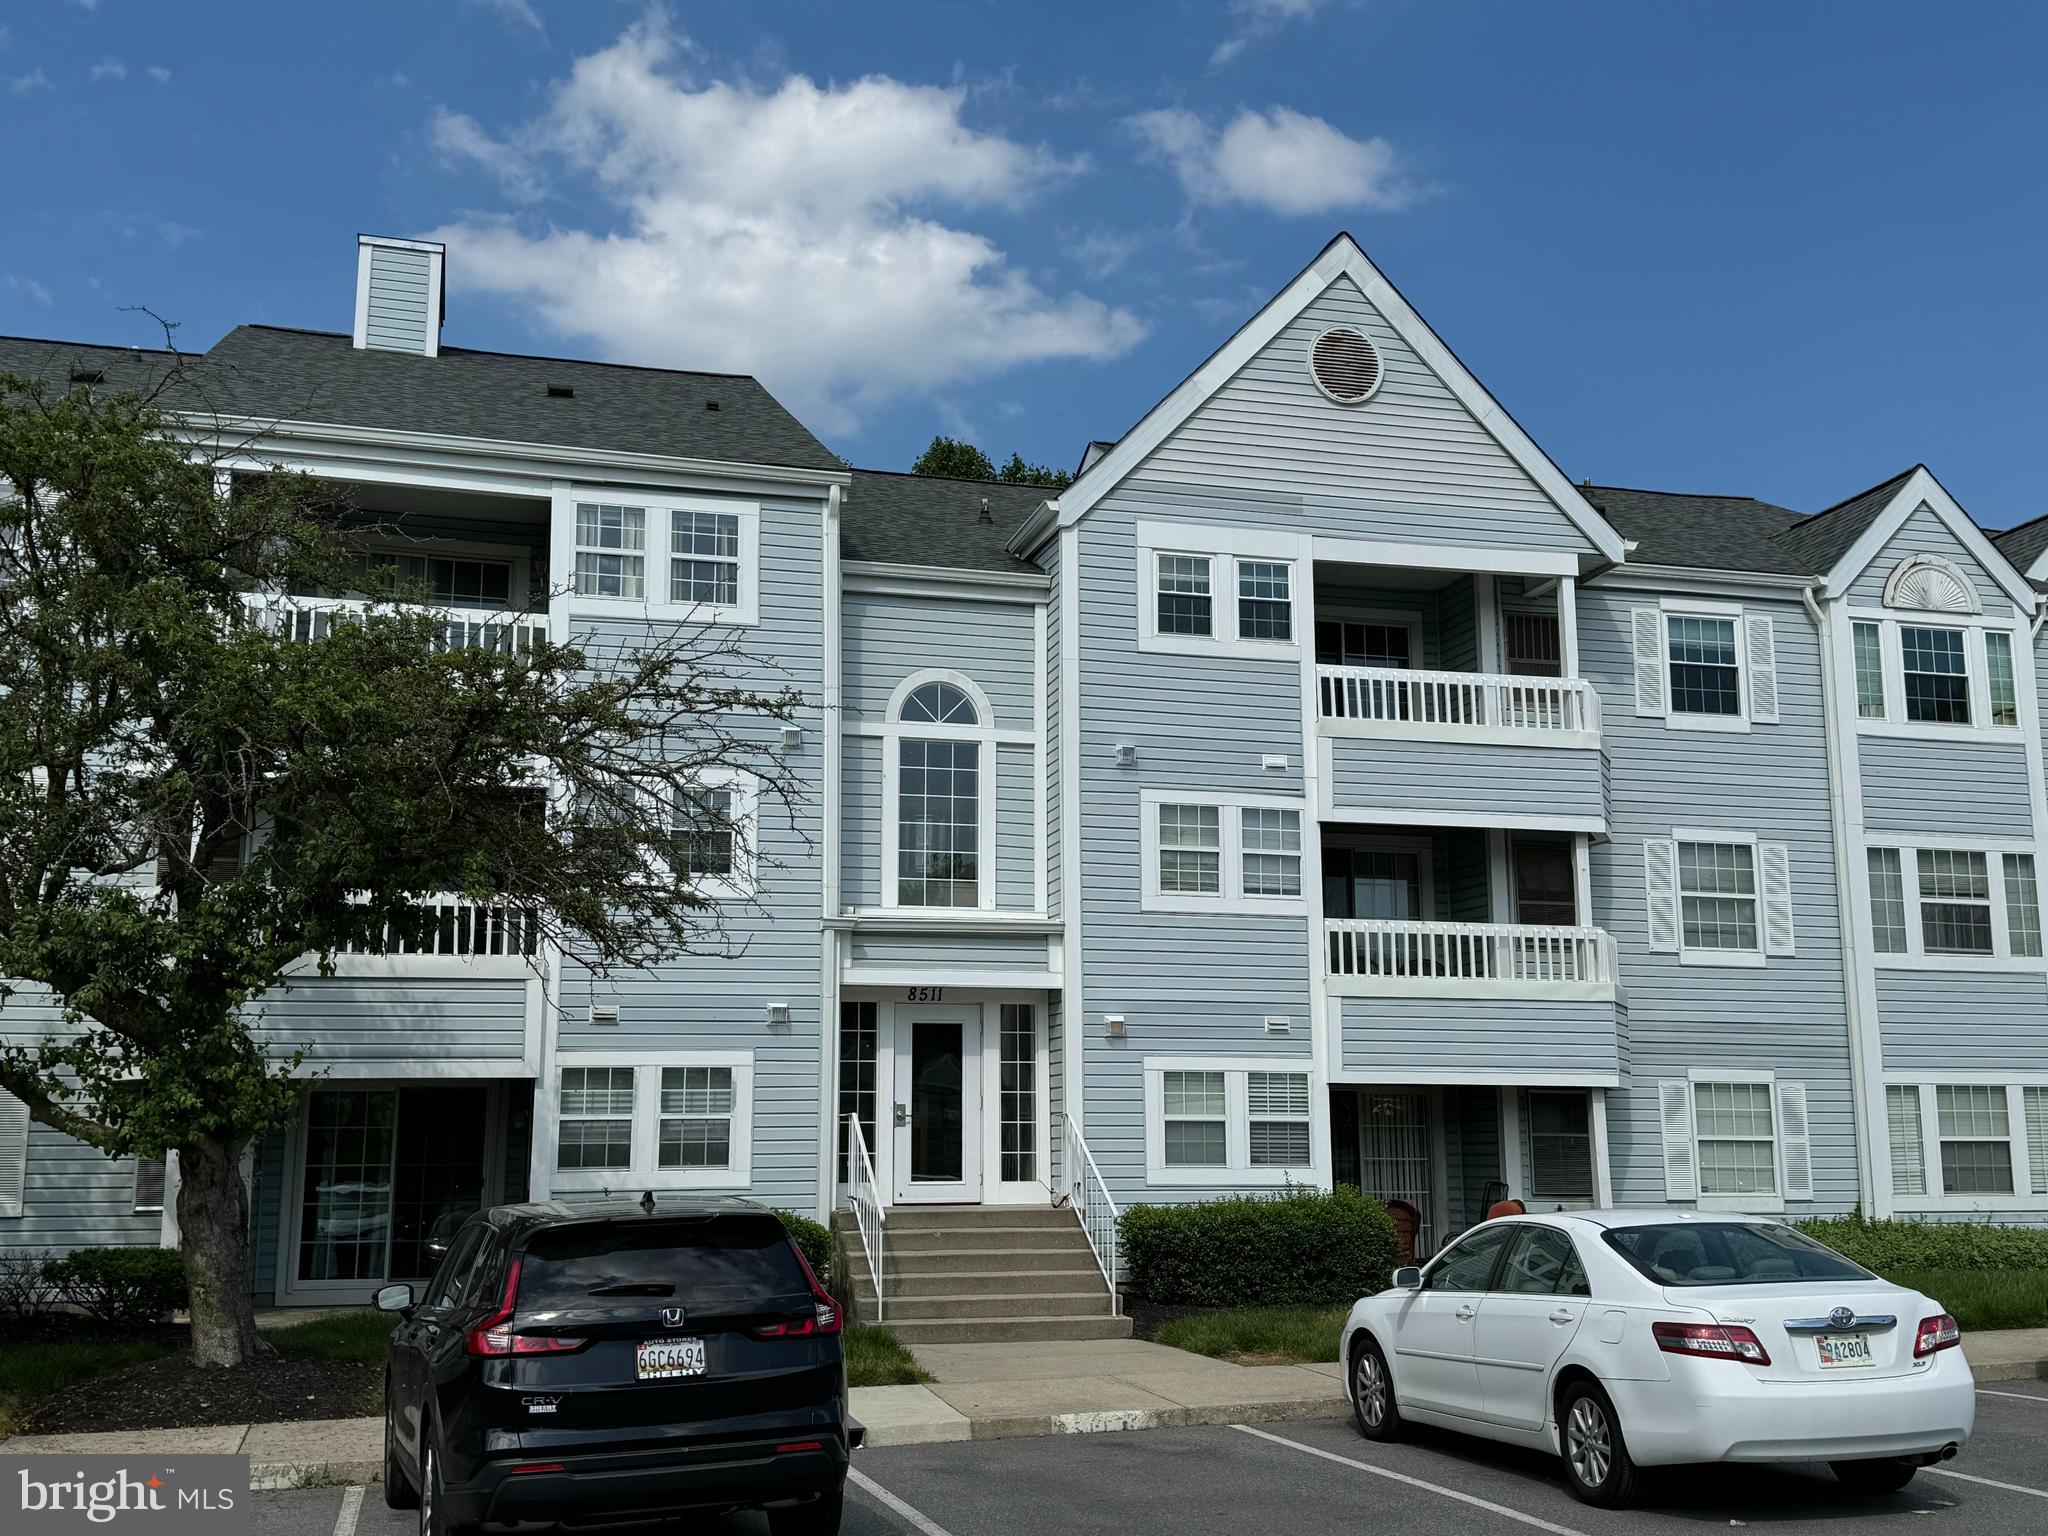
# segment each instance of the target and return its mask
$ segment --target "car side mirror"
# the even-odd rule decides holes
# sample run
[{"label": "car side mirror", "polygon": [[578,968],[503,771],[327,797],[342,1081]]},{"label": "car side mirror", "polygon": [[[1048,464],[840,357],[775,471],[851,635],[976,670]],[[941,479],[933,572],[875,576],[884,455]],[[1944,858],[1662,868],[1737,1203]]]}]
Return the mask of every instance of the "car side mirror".
[{"label": "car side mirror", "polygon": [[408,1314],[414,1309],[414,1295],[412,1285],[404,1283],[394,1283],[379,1288],[374,1294],[372,1300],[373,1307],[380,1312]]},{"label": "car side mirror", "polygon": [[1391,1287],[1395,1289],[1416,1290],[1421,1287],[1421,1269],[1416,1266],[1404,1266],[1393,1271],[1391,1278]]}]

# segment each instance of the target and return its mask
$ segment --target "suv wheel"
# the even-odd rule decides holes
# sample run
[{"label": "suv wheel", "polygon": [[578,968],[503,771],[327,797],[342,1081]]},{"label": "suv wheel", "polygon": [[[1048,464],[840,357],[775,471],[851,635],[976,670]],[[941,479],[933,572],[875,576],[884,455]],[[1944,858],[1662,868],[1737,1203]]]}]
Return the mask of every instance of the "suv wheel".
[{"label": "suv wheel", "polygon": [[420,1501],[419,1494],[405,1473],[399,1456],[389,1408],[387,1407],[384,1426],[383,1471],[383,1496],[387,1509],[403,1510],[416,1508]]},{"label": "suv wheel", "polygon": [[771,1509],[767,1512],[770,1536],[838,1536],[841,1526],[843,1503],[843,1485],[806,1504]]},{"label": "suv wheel", "polygon": [[1377,1343],[1369,1337],[1361,1337],[1353,1352],[1351,1383],[1355,1420],[1363,1437],[1382,1442],[1398,1439],[1402,1431],[1402,1421],[1395,1398],[1393,1383],[1384,1355]]},{"label": "suv wheel", "polygon": [[1580,1501],[1601,1508],[1622,1508],[1635,1501],[1641,1492],[1642,1474],[1630,1456],[1612,1402],[1596,1382],[1581,1379],[1566,1390],[1560,1406],[1560,1429],[1565,1470],[1569,1489]]},{"label": "suv wheel", "polygon": [[442,1483],[441,1461],[430,1442],[422,1452],[422,1474],[419,1502],[421,1536],[470,1536],[473,1528],[455,1524],[448,1518]]}]

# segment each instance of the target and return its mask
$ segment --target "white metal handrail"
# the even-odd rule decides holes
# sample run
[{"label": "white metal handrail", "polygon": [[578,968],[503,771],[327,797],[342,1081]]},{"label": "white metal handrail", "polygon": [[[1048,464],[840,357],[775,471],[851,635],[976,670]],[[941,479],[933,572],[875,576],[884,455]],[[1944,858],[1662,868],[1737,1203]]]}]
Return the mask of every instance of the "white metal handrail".
[{"label": "white metal handrail", "polygon": [[1456,982],[1483,981],[1613,984],[1618,973],[1613,936],[1598,927],[1460,923],[1369,919],[1330,919],[1326,923],[1330,975],[1340,977]]},{"label": "white metal handrail", "polygon": [[846,1116],[848,1159],[847,1196],[856,1221],[873,1283],[876,1301],[874,1322],[882,1321],[884,1314],[884,1236],[885,1210],[881,1200],[874,1168],[857,1115]]},{"label": "white metal handrail", "polygon": [[1598,694],[1584,679],[1351,666],[1319,665],[1317,669],[1321,718],[1432,727],[1560,732],[1597,732],[1600,724]]},{"label": "white metal handrail", "polygon": [[432,916],[432,924],[418,940],[395,934],[387,928],[378,943],[348,943],[339,952],[352,954],[467,956],[534,956],[539,949],[540,921],[535,909],[500,903],[479,902],[453,893],[423,897],[418,904]]},{"label": "white metal handrail", "polygon": [[1112,1318],[1121,1314],[1118,1288],[1118,1209],[1073,1117],[1064,1115],[1064,1169],[1066,1190],[1109,1289]]},{"label": "white metal handrail", "polygon": [[[530,652],[546,641],[547,621],[543,616],[450,608],[432,608],[440,621],[433,649],[444,651],[470,647],[508,654]],[[361,599],[251,593],[244,598],[258,625],[283,632],[288,638],[304,642],[324,639],[338,623],[345,623],[380,606]],[[383,604],[395,610],[401,605]]]}]

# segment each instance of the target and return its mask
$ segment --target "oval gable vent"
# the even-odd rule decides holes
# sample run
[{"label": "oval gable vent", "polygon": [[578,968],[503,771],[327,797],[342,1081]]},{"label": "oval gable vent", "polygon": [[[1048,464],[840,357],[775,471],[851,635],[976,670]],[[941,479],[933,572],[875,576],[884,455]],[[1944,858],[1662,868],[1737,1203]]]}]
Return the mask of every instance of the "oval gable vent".
[{"label": "oval gable vent", "polygon": [[1311,356],[1311,373],[1316,386],[1327,396],[1340,404],[1355,405],[1370,399],[1379,387],[1382,377],[1381,358],[1373,343],[1361,333],[1349,327],[1337,327],[1324,332],[1314,343]]}]

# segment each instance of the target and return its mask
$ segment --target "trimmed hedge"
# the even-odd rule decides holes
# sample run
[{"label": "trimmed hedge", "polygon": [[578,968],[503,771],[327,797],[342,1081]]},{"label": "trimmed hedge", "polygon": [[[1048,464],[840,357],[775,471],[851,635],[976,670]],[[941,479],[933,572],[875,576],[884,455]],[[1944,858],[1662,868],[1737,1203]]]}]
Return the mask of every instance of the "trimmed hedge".
[{"label": "trimmed hedge", "polygon": [[833,1261],[834,1243],[830,1230],[820,1223],[787,1210],[777,1210],[776,1213],[822,1284],[830,1286]]},{"label": "trimmed hedge", "polygon": [[2048,1228],[2004,1226],[1967,1222],[1939,1222],[1904,1220],[1869,1220],[1859,1216],[1807,1220],[1796,1224],[1799,1229],[1881,1275],[1898,1269],[1990,1271],[2048,1268]]},{"label": "trimmed hedge", "polygon": [[1384,1288],[1395,1260],[1397,1239],[1384,1205],[1342,1185],[1331,1192],[1292,1189],[1271,1195],[1237,1196],[1190,1204],[1132,1206],[1119,1219],[1120,1245],[1129,1288],[1155,1304],[1196,1306],[1335,1305]]},{"label": "trimmed hedge", "polygon": [[64,1301],[77,1306],[96,1319],[116,1326],[137,1326],[160,1321],[167,1313],[187,1306],[187,1280],[180,1250],[138,1246],[81,1249],[46,1264],[44,1273]]}]

